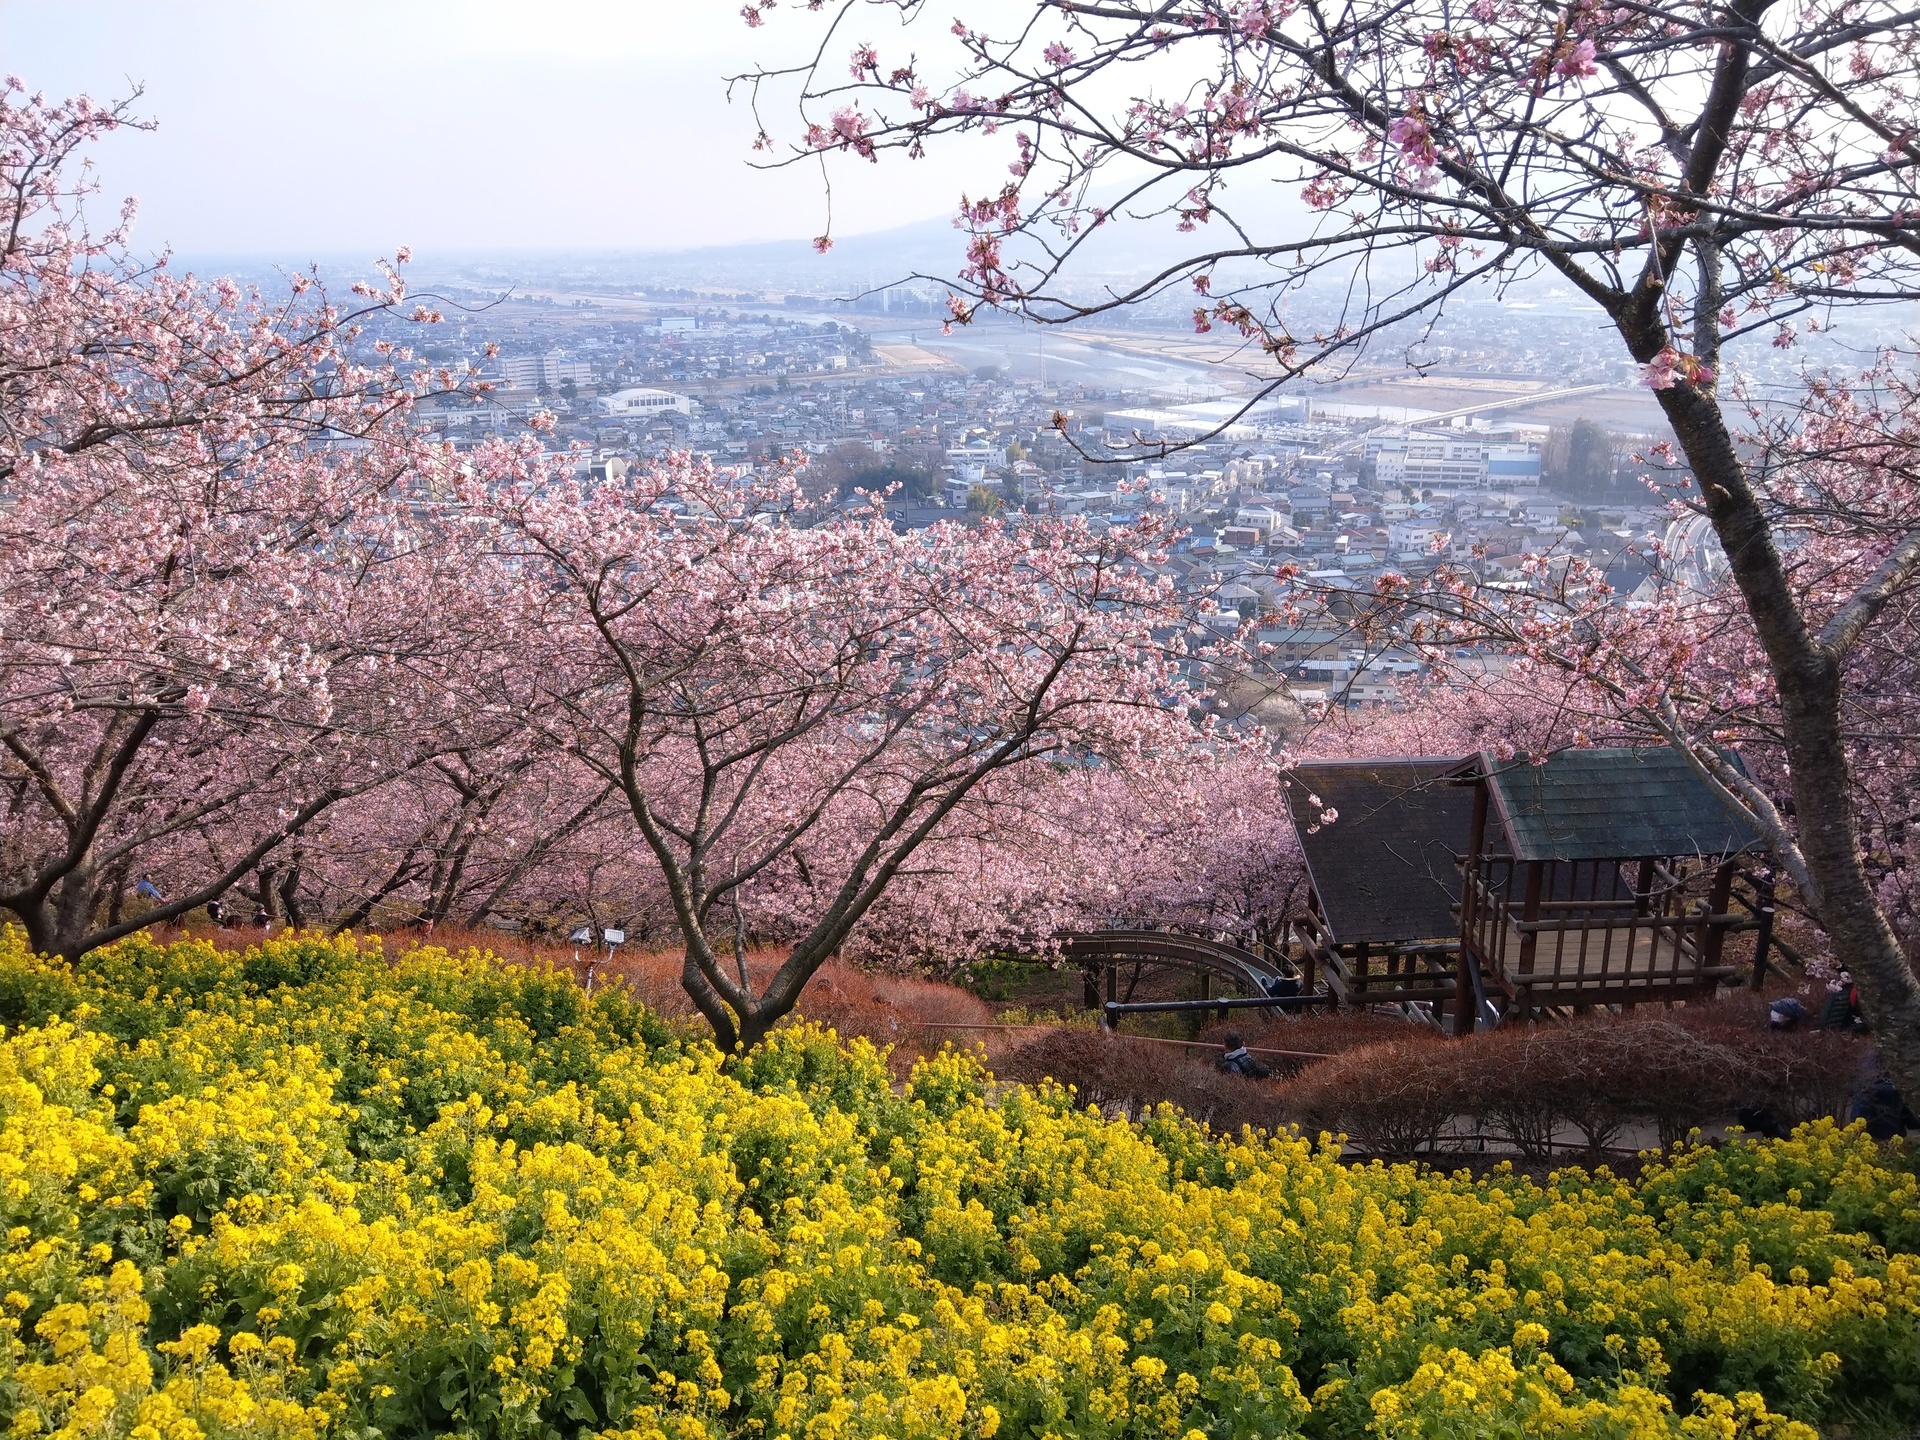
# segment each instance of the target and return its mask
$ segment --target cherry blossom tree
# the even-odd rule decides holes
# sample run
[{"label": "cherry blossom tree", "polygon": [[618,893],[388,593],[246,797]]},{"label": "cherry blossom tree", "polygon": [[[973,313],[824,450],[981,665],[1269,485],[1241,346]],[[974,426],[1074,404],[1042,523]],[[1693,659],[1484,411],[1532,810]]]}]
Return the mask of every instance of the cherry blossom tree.
[{"label": "cherry blossom tree", "polygon": [[[1186,293],[1196,327],[1240,335],[1276,386],[1423,327],[1458,294],[1550,277],[1588,299],[1651,387],[1678,444],[1674,496],[1711,526],[1768,689],[1789,806],[1720,760],[1712,728],[1616,647],[1595,644],[1580,662],[1601,687],[1626,699],[1748,810],[1792,873],[1860,992],[1898,1084],[1920,1095],[1920,987],[1880,898],[1849,721],[1851,684],[1920,573],[1920,507],[1901,408],[1856,407],[1785,436],[1767,433],[1765,398],[1739,394],[1729,369],[1757,342],[1787,347],[1851,314],[1920,297],[1920,14],[1893,0],[1658,0],[1641,4],[1316,0],[1048,0],[994,22],[944,21],[915,0],[845,0],[825,6],[824,32],[806,64],[742,76],[764,118],[787,86],[802,117],[786,163],[838,151],[863,160],[921,153],[958,135],[999,135],[1012,172],[961,208],[970,248],[951,303],[957,321],[988,304],[1054,324]],[[1077,262],[1112,233],[1164,222],[1194,237],[1182,257],[1123,287],[1076,287]],[[1815,503],[1850,562],[1820,579],[1793,560],[1810,472],[1816,489],[1868,497],[1859,509]],[[1254,186],[1299,197],[1294,220],[1255,221]],[[753,24],[774,7],[748,4]]]},{"label": "cherry blossom tree", "polygon": [[471,928],[497,920],[539,929],[585,918],[645,930],[637,909],[651,899],[664,920],[664,896],[629,864],[614,866],[622,909],[612,918],[594,914],[605,888],[587,883],[588,872],[615,882],[605,860],[629,853],[614,790],[550,751],[524,743],[524,733],[493,747],[455,747],[375,790],[335,806],[305,829],[271,878],[281,919],[335,930],[455,924]]},{"label": "cherry blossom tree", "polygon": [[913,963],[950,972],[985,954],[1015,952],[1046,955],[1061,932],[1109,928],[1170,929],[1250,943],[1269,938],[1303,896],[1304,871],[1283,807],[1284,763],[1259,744],[1216,736],[1209,744],[1172,746],[1120,766],[1038,766],[994,779],[914,857],[848,942],[847,953],[870,963]]},{"label": "cherry blossom tree", "polygon": [[11,79],[0,93],[0,603],[0,903],[22,924],[35,949],[71,958],[146,924],[175,917],[284,862],[290,844],[327,811],[447,752],[504,731],[504,709],[487,710],[479,676],[492,646],[468,621],[466,560],[419,516],[432,508],[415,487],[424,447],[408,418],[416,396],[462,382],[414,368],[405,352],[362,333],[373,315],[407,316],[405,290],[394,267],[343,306],[305,275],[280,300],[133,259],[125,239],[131,207],[101,235],[88,229],[82,150],[129,120],[123,110],[30,97]]},{"label": "cherry blossom tree", "polygon": [[[1095,533],[1079,518],[947,525],[898,535],[878,502],[850,513],[805,500],[791,471],[743,479],[684,456],[594,485],[525,442],[477,454],[459,492],[474,525],[484,527],[524,606],[506,628],[526,638],[539,689],[530,709],[551,744],[622,794],[638,838],[659,869],[685,949],[683,985],[725,1049],[754,1046],[894,885],[968,825],[979,826],[1008,777],[1041,767],[1122,767],[1162,749],[1192,746],[1200,733],[1183,703],[1174,599],[1149,568],[1162,534],[1156,522]],[[792,934],[791,950],[772,978],[757,983],[728,939],[748,927]]]}]

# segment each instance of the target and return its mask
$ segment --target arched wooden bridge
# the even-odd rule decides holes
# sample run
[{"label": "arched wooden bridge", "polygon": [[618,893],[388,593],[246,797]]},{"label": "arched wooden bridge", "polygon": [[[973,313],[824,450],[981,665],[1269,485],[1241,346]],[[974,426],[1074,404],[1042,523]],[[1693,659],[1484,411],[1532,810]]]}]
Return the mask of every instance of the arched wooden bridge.
[{"label": "arched wooden bridge", "polygon": [[1117,965],[1132,963],[1170,965],[1210,976],[1221,976],[1249,997],[1263,997],[1275,993],[1278,983],[1288,977],[1279,965],[1237,945],[1169,932],[1142,930],[1105,930],[1066,933],[1059,937],[1062,956],[1077,963],[1090,974],[1104,968],[1111,975]]}]

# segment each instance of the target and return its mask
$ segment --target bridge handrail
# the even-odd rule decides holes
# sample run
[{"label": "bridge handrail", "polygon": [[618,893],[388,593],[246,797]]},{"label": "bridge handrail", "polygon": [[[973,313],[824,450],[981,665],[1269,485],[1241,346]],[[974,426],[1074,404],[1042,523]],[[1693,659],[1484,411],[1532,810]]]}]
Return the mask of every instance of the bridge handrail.
[{"label": "bridge handrail", "polygon": [[1064,955],[1077,958],[1140,956],[1195,963],[1225,973],[1254,995],[1266,995],[1269,981],[1282,977],[1278,967],[1237,945],[1169,932],[1144,930],[1071,931],[1058,936]]}]

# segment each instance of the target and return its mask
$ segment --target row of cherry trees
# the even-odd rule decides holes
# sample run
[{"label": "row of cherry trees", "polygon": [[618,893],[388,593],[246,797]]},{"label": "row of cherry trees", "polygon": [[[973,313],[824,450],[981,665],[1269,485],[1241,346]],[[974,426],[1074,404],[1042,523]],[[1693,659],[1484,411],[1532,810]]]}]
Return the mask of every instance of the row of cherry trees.
[{"label": "row of cherry trees", "polygon": [[423,546],[411,504],[415,448],[406,421],[414,397],[458,379],[405,367],[401,356],[354,357],[365,317],[404,303],[397,272],[339,302],[303,276],[276,300],[130,260],[121,220],[99,235],[88,229],[82,147],[125,119],[83,100],[49,106],[10,85],[0,104],[0,617],[0,810],[0,901],[40,948],[71,957],[148,921],[181,915],[287,855],[290,844],[337,809],[460,748],[493,746],[508,732],[494,715],[453,703],[448,685],[489,650],[461,593],[460,557]]},{"label": "row of cherry trees", "polygon": [[[895,532],[877,503],[849,508],[809,498],[789,471],[742,478],[685,457],[592,483],[537,433],[465,453],[429,441],[412,416],[421,396],[474,384],[468,374],[428,368],[392,336],[439,318],[405,290],[398,264],[341,300],[304,275],[279,299],[131,260],[121,226],[91,234],[77,153],[126,118],[83,101],[50,105],[12,89],[0,107],[0,652],[0,904],[39,949],[71,959],[132,930],[216,903],[304,924],[596,920],[686,948],[685,986],[725,1047],[758,1040],[830,954],[851,948],[952,958],[1092,919],[1244,927],[1287,871],[1271,755],[1207,725],[1188,686],[1177,599],[1151,565],[1167,536],[1158,521],[1095,531],[1079,518]],[[787,958],[771,980],[748,975],[744,944],[784,941]]]}]

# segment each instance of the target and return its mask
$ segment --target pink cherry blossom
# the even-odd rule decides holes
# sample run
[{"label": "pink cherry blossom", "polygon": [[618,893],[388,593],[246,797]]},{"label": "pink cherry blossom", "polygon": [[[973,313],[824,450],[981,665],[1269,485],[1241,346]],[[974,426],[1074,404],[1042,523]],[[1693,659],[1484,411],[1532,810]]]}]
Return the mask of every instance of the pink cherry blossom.
[{"label": "pink cherry blossom", "polygon": [[[0,91],[0,331],[7,335],[0,387],[0,780],[10,798],[0,862],[0,900],[37,948],[70,958],[150,920],[171,918],[277,867],[329,813],[460,746],[487,747],[513,723],[440,703],[458,676],[475,691],[507,636],[479,632],[459,544],[423,523],[417,479],[440,453],[413,421],[416,401],[467,378],[419,365],[405,345],[403,251],[345,307],[312,275],[278,298],[136,262],[117,231],[90,237],[73,212],[90,188],[79,162],[85,147],[127,121],[83,99],[57,104]],[[394,336],[365,364],[354,342],[383,317]],[[126,903],[137,874],[165,899]]]},{"label": "pink cherry blossom", "polygon": [[1593,40],[1588,37],[1580,40],[1561,56],[1555,66],[1555,74],[1563,80],[1588,78],[1597,73],[1596,48]]},{"label": "pink cherry blossom", "polygon": [[1392,122],[1388,130],[1388,139],[1409,163],[1419,169],[1430,169],[1438,162],[1430,128],[1424,120],[1416,115],[1403,115]]}]

